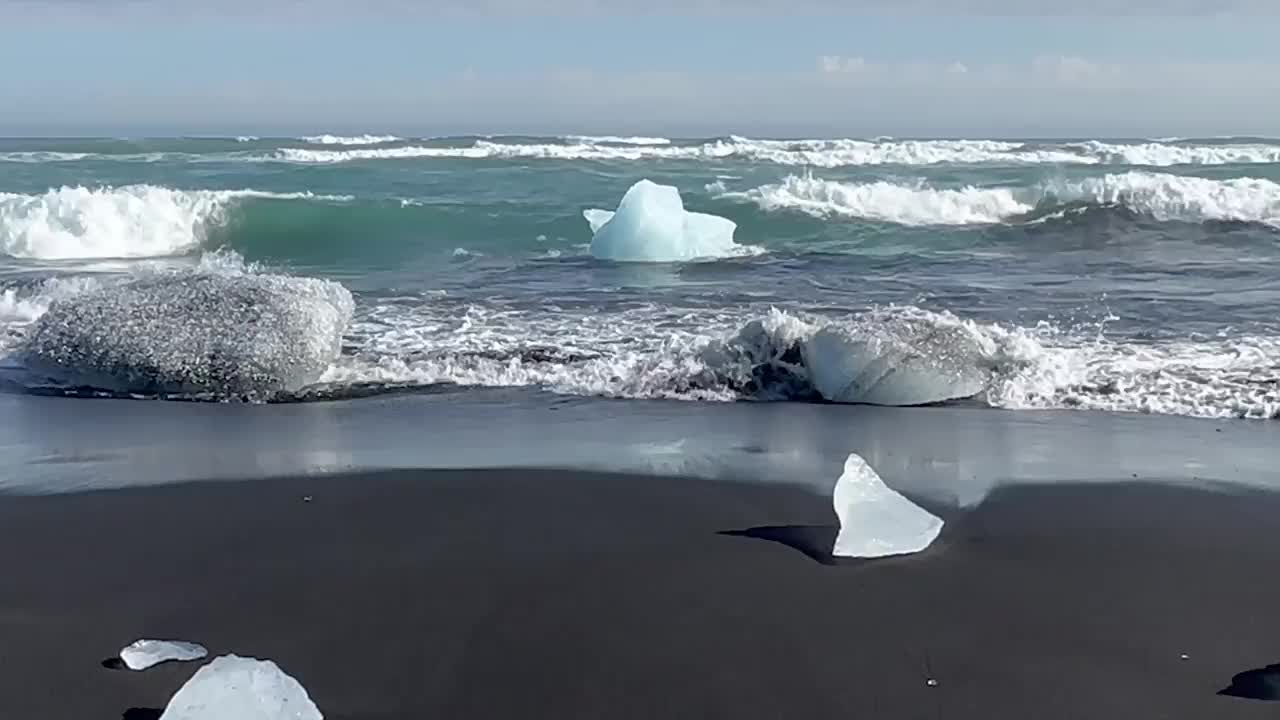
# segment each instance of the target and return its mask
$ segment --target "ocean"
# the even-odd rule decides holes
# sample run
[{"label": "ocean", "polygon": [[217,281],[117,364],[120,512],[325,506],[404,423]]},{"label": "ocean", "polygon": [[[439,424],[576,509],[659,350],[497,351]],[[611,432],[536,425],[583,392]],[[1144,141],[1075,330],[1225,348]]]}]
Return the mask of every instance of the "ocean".
[{"label": "ocean", "polygon": [[[512,387],[551,396],[712,402],[809,403],[825,400],[799,347],[826,329],[853,343],[835,351],[874,353],[875,371],[885,382],[927,387],[867,397],[885,404],[942,404],[1011,410],[1078,410],[1267,420],[1280,412],[1280,141],[1263,138],[998,140],[567,137],[403,137],[370,135],[292,138],[6,139],[0,142],[0,373],[6,393],[267,402],[368,402],[384,394],[465,393]],[[336,360],[302,387],[283,392],[176,392],[60,381],[28,363],[32,331],[45,311],[90,292],[156,272],[312,277],[339,283],[353,294],[354,309]],[[593,256],[585,209],[610,209],[641,178],[678,188],[686,209],[732,219],[737,252],[680,263],[617,262]],[[201,320],[202,305],[186,300],[165,321],[176,329]],[[168,330],[150,326],[128,351],[144,352]]]}]

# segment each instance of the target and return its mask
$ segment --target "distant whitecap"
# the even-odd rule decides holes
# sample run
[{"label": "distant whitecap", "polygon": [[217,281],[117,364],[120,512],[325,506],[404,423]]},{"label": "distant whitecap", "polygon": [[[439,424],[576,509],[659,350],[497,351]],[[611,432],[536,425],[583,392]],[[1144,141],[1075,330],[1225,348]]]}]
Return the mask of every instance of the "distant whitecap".
[{"label": "distant whitecap", "polygon": [[604,144],[650,146],[665,146],[671,144],[671,140],[663,137],[635,136],[623,136],[609,135],[601,136],[571,135],[563,138],[572,142],[586,144]]},{"label": "distant whitecap", "polygon": [[328,134],[305,136],[298,139],[311,144],[351,146],[374,145],[395,142],[403,139],[393,135],[379,135],[365,134],[353,136],[343,136]]}]

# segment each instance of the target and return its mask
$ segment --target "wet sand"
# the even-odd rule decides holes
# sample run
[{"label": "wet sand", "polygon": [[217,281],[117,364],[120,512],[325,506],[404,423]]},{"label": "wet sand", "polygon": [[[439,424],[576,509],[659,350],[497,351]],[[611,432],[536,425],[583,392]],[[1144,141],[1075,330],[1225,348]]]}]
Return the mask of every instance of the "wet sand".
[{"label": "wet sand", "polygon": [[[950,515],[940,541],[917,557],[828,565],[815,551],[833,521],[828,500],[794,488],[697,480],[552,471],[414,471],[177,485],[41,497],[0,497],[0,718],[113,719],[163,705],[198,665],[172,663],[141,673],[105,669],[100,662],[137,637],[193,639],[212,651],[271,658],[303,683],[328,719],[442,718],[1273,718],[1280,705],[1219,695],[1236,673],[1280,662],[1280,496],[1135,484],[1038,486],[1000,490],[971,511]],[[726,533],[782,525],[781,542]]]}]

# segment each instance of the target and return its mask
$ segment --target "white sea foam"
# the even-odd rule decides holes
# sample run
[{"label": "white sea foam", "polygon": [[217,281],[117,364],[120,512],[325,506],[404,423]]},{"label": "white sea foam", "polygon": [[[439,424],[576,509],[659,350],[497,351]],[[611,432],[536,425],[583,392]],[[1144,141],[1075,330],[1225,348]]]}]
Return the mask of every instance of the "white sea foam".
[{"label": "white sea foam", "polygon": [[654,306],[613,313],[563,311],[553,315],[454,303],[435,297],[428,304],[376,306],[360,310],[350,333],[359,350],[338,360],[320,380],[327,383],[456,384],[480,386],[534,386],[572,395],[726,401],[745,399],[804,400],[821,398],[823,381],[812,377],[803,348],[822,333],[873,339],[877,333],[892,332],[947,360],[931,370],[927,360],[893,352],[867,356],[886,378],[900,370],[917,381],[898,383],[902,390],[941,389],[935,396],[854,397],[850,400],[912,403],[970,395],[977,401],[1006,408],[1076,408],[1218,417],[1273,417],[1280,413],[1280,391],[1273,358],[1280,356],[1280,338],[1253,336],[1194,342],[1136,343],[1102,340],[1096,333],[1076,335],[1048,325],[1030,328],[983,323],[912,307],[893,307],[850,316],[789,313],[762,307],[716,310]]},{"label": "white sea foam", "polygon": [[1251,335],[1213,340],[1133,344],[1097,339],[1053,338],[1058,342],[1044,342],[1019,331],[996,327],[994,331],[1013,341],[1025,370],[992,387],[986,400],[994,406],[1016,409],[1078,408],[1107,411],[1167,414],[1217,418],[1280,418],[1280,379],[1273,359],[1280,356],[1280,338]]},{"label": "white sea foam", "polygon": [[0,152],[0,162],[25,163],[41,163],[74,162],[80,161],[94,156],[89,153],[77,152],[43,151],[13,151],[11,152]]},{"label": "white sea foam", "polygon": [[174,162],[260,162],[263,156],[248,154],[241,151],[230,153],[149,152],[143,153],[96,153],[53,151],[10,151],[0,153],[0,162],[25,163],[68,163],[84,161],[147,163]]},{"label": "white sea foam", "polygon": [[390,148],[361,148],[349,150],[325,150],[301,148],[281,148],[273,157],[279,160],[301,163],[335,163],[362,160],[428,158],[487,159],[623,160],[665,159],[698,161],[733,158],[789,165],[828,167],[893,164],[924,165],[947,163],[1096,163],[1096,159],[1077,153],[1047,149],[1031,150],[1018,143],[985,140],[903,141],[880,143],[858,140],[828,140],[774,141],[734,137],[696,145],[658,145],[610,144],[583,140],[566,144],[495,142],[481,139],[469,146],[457,147],[406,146]]},{"label": "white sea foam", "polygon": [[19,350],[32,324],[42,316],[54,302],[100,286],[100,280],[91,276],[50,278],[36,284],[0,289],[0,367],[22,364],[13,360],[12,355]]},{"label": "white sea foam", "polygon": [[451,159],[549,159],[572,160],[639,160],[648,158],[697,159],[705,156],[696,148],[592,145],[586,144],[506,144],[480,140],[468,147],[445,147],[407,146],[387,148],[364,148],[348,150],[325,150],[298,148],[282,148],[276,152],[275,158],[289,162],[326,164],[365,160],[387,160],[428,158]]},{"label": "white sea foam", "polygon": [[1254,178],[1236,178],[1221,180],[1136,171],[1088,178],[1080,181],[1051,184],[1047,193],[1065,200],[1083,200],[1096,203],[1117,204],[1163,221],[1176,220],[1189,222],[1220,221],[1253,222],[1280,227],[1280,184],[1270,180]]},{"label": "white sea foam", "polygon": [[285,162],[309,164],[328,164],[364,160],[384,160],[393,159],[462,157],[479,158],[488,157],[487,153],[470,148],[439,148],[415,146],[405,146],[389,148],[367,148],[348,150],[337,150],[294,148],[280,148],[271,157]]},{"label": "white sea foam", "polygon": [[1280,145],[1248,144],[1194,146],[1170,144],[1156,142],[1136,144],[1119,144],[1096,141],[1089,141],[1072,146],[1101,163],[1149,166],[1243,164],[1280,163]]},{"label": "white sea foam", "polygon": [[392,135],[378,135],[366,134],[354,136],[341,136],[329,134],[303,136],[298,139],[311,144],[352,146],[371,145],[399,142],[402,138]]},{"label": "white sea foam", "polygon": [[49,278],[33,286],[22,288],[6,288],[0,291],[0,322],[8,326],[22,326],[33,322],[46,312],[50,304],[56,300],[68,297],[98,286],[100,281],[90,275],[79,277],[69,277]]},{"label": "white sea foam", "polygon": [[741,160],[782,165],[827,168],[894,165],[906,166],[965,165],[1121,165],[1152,166],[1280,163],[1280,144],[1261,143],[1217,145],[1195,145],[1154,143],[1114,143],[1092,141],[1059,145],[990,140],[764,140],[736,136],[697,144],[683,144],[661,138],[621,138],[568,136],[558,143],[478,140],[466,145],[327,148],[283,148],[268,156],[241,156],[236,160],[335,163],[363,160],[452,158],[457,159],[525,159],[611,161],[673,160],[702,161]]},{"label": "white sea foam", "polygon": [[0,321],[9,327],[16,324],[24,325],[33,321],[46,311],[51,299],[39,293],[24,293],[14,288],[7,288],[0,291]]},{"label": "white sea foam", "polygon": [[671,144],[671,140],[663,137],[629,136],[616,136],[612,135],[600,136],[570,135],[563,138],[567,140],[583,144],[607,144],[653,146],[663,146]]},{"label": "white sea foam", "polygon": [[998,223],[1006,218],[1031,211],[1035,207],[1023,193],[1011,188],[983,188],[937,189],[922,184],[904,185],[885,182],[851,183],[826,180],[807,175],[790,175],[781,182],[742,192],[726,192],[719,194],[722,198],[752,201],[766,211],[781,210],[796,210],[820,217],[837,215],[908,225],[958,225]]},{"label": "white sea foam", "polygon": [[992,140],[871,141],[842,139],[826,140],[775,141],[733,137],[728,144],[733,150],[732,155],[780,164],[820,167],[891,165],[981,164],[1092,163],[1092,159],[1072,153],[1051,149],[1034,149],[1022,143]]},{"label": "white sea foam", "polygon": [[335,150],[284,148],[277,152],[275,159],[303,163],[331,163],[358,160],[419,158],[603,160],[707,160],[734,159],[823,168],[888,165],[923,166],[944,164],[997,165],[1068,164],[1081,165],[1114,164],[1158,166],[1172,165],[1280,162],[1280,144],[1190,145],[1155,143],[1112,143],[1090,141],[1059,146],[997,140],[768,140],[735,136],[698,144],[676,144],[665,138],[639,138],[568,136],[563,143],[523,142],[480,140],[465,146],[413,146]]},{"label": "white sea foam", "polygon": [[342,202],[350,200],[351,196],[324,196],[307,193],[274,193],[251,190],[222,191],[204,190],[186,191],[148,185],[132,185],[112,188],[63,187],[32,195],[0,193],[0,254],[13,257],[41,259],[126,258],[163,256],[183,253],[199,245],[209,229],[224,222],[229,208],[236,201],[249,198],[288,200],[307,199]]},{"label": "white sea foam", "polygon": [[[1024,218],[1030,213],[1066,203],[1117,205],[1158,220],[1191,222],[1222,221],[1249,222],[1280,226],[1280,184],[1265,179],[1243,178],[1220,180],[1138,171],[1132,171],[1070,181],[1054,181],[1038,187],[1014,188],[937,188],[924,183],[902,184],[885,182],[855,183],[827,180],[808,175],[789,175],[780,182],[744,191],[722,192],[718,197],[752,202],[767,211],[799,211],[819,217],[841,216],[913,226],[993,224]],[[1050,216],[1037,216],[1041,222]]]},{"label": "white sea foam", "polygon": [[256,141],[260,139],[258,136],[246,135],[236,136],[236,141],[241,143],[252,142]]},{"label": "white sea foam", "polygon": [[180,253],[199,244],[209,226],[223,221],[229,195],[216,192],[185,192],[151,186],[130,186],[119,188],[93,189],[82,187],[63,187],[38,195],[0,194],[0,253],[16,257],[48,259],[159,256]]},{"label": "white sea foam", "polygon": [[[435,293],[424,302],[376,304],[358,308],[347,338],[356,350],[338,357],[318,380],[336,386],[358,383],[540,387],[564,394],[715,401],[819,399],[825,387],[832,399],[911,403],[966,396],[993,406],[1015,409],[1083,409],[1225,418],[1280,418],[1280,381],[1274,359],[1280,356],[1280,337],[1257,334],[1179,341],[1139,342],[1109,339],[1095,331],[1071,332],[1046,324],[1031,328],[979,322],[908,306],[848,315],[783,312],[763,306],[718,309],[649,305],[618,312],[564,309],[555,314],[457,302]],[[0,357],[20,347],[32,324],[56,300],[97,288],[110,280],[64,278],[0,290]],[[823,347],[821,337],[853,338],[835,359],[876,368],[881,378],[902,374],[901,390],[940,389],[935,396],[843,397],[821,378],[823,364],[807,365]],[[858,350],[885,333],[914,342],[933,357],[948,358],[930,373],[929,357],[895,352],[866,353]],[[211,272],[223,272],[216,261],[206,264]]]},{"label": "white sea foam", "polygon": [[[0,162],[46,163],[91,160],[142,162],[255,162],[336,163],[364,160],[424,158],[589,160],[602,161],[678,160],[705,161],[729,159],[820,168],[895,165],[910,166],[959,165],[1128,165],[1153,167],[1181,165],[1280,164],[1280,143],[1266,141],[1223,143],[1180,141],[1119,142],[1095,140],[1055,144],[986,139],[904,140],[883,137],[870,140],[845,138],[781,140],[733,136],[700,143],[679,142],[664,137],[567,135],[554,142],[542,139],[489,138],[452,144],[410,145],[402,136],[369,134],[348,136],[325,134],[296,138],[310,147],[283,148],[267,155],[244,152],[198,153],[163,152],[114,154],[33,150],[0,152]],[[257,136],[238,136],[239,143],[258,140]]]}]

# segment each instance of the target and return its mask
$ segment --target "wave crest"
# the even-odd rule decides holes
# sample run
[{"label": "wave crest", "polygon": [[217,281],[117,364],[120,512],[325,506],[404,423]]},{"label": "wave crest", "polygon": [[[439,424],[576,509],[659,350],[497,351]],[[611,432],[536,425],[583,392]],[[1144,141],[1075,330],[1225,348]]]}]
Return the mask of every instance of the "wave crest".
[{"label": "wave crest", "polygon": [[1246,222],[1280,227],[1280,184],[1270,180],[1255,178],[1236,178],[1223,180],[1132,171],[1073,182],[1051,184],[1045,191],[1046,200],[1083,201],[1097,204],[1118,205],[1161,221],[1203,222],[1208,221]]},{"label": "wave crest", "polygon": [[1135,144],[1121,144],[1096,141],[1089,141],[1069,145],[1101,163],[1159,167],[1181,165],[1263,164],[1280,162],[1280,146],[1263,144],[1237,144],[1194,146],[1155,142]]},{"label": "wave crest", "polygon": [[222,191],[206,190],[187,191],[147,185],[97,188],[63,187],[32,195],[0,193],[0,254],[25,259],[69,259],[158,257],[183,253],[200,245],[209,229],[226,222],[228,209],[237,200],[248,198],[273,199],[321,199],[333,201],[349,201],[351,196],[322,196],[309,193],[274,193],[251,190]]},{"label": "wave crest", "polygon": [[845,183],[804,176],[789,175],[781,183],[763,186],[743,192],[723,192],[718,197],[753,202],[765,211],[796,210],[820,217],[836,215],[907,225],[951,225],[992,224],[1031,211],[1034,206],[1019,198],[1019,191],[1009,188],[986,188],[934,189],[922,184],[904,185],[885,182],[861,183]]},{"label": "wave crest", "polygon": [[767,211],[799,211],[818,217],[838,216],[913,226],[944,225],[979,225],[1029,221],[1044,222],[1060,216],[1071,206],[1117,206],[1159,221],[1203,222],[1216,221],[1255,223],[1280,228],[1280,184],[1267,179],[1241,178],[1222,180],[1135,171],[1071,181],[1059,181],[1027,188],[934,188],[922,182],[913,184],[840,182],[790,174],[780,182],[744,191],[720,192],[718,198],[750,202]]}]

